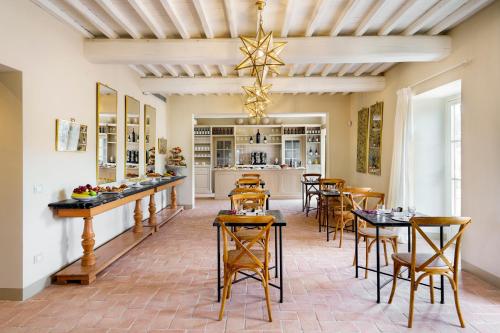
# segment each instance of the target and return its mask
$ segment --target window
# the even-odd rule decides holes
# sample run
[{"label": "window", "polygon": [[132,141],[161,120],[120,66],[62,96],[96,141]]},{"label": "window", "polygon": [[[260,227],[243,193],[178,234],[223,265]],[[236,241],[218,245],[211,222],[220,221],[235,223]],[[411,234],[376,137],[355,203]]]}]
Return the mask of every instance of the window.
[{"label": "window", "polygon": [[450,113],[450,140],[451,162],[451,211],[453,216],[461,216],[461,102],[459,98],[448,101],[448,109]]}]

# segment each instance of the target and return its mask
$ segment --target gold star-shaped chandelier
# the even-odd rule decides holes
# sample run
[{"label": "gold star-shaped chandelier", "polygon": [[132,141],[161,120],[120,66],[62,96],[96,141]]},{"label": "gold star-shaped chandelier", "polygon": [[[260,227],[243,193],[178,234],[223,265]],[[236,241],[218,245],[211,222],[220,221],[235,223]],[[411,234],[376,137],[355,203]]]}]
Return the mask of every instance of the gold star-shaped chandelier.
[{"label": "gold star-shaped chandelier", "polygon": [[237,71],[245,69],[250,69],[250,75],[256,77],[256,81],[252,87],[242,87],[246,94],[245,107],[250,116],[259,118],[265,116],[264,112],[266,107],[270,102],[268,91],[272,88],[270,84],[265,85],[264,82],[268,73],[272,73],[279,74],[278,70],[278,66],[283,66],[286,64],[280,59],[279,55],[287,42],[274,42],[272,37],[273,33],[272,31],[266,34],[263,28],[262,14],[265,4],[265,0],[257,0],[256,3],[258,10],[258,21],[259,23],[255,39],[248,37],[240,36],[243,45],[240,49],[245,57],[235,68]]}]

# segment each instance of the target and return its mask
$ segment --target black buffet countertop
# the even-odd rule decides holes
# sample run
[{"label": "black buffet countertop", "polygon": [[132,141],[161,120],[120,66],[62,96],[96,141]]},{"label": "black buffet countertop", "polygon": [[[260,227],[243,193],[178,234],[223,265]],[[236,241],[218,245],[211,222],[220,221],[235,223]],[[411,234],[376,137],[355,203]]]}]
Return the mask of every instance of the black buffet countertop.
[{"label": "black buffet countertop", "polygon": [[80,201],[73,199],[69,199],[51,203],[48,205],[50,208],[61,209],[88,209],[92,208],[111,202],[145,191],[159,187],[176,181],[187,177],[185,176],[174,176],[176,177],[164,178],[152,184],[150,181],[145,181],[141,183],[142,187],[130,187],[121,193],[115,194],[102,194],[97,198],[93,200],[89,201]]}]

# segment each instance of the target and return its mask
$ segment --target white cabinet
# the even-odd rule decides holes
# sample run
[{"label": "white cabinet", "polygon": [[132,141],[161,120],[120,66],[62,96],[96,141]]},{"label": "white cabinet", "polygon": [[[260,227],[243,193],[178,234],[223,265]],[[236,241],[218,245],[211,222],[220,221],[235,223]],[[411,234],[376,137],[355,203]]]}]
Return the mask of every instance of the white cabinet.
[{"label": "white cabinet", "polygon": [[195,169],[195,193],[198,194],[210,194],[212,193],[211,178],[211,170],[210,166],[196,166]]}]

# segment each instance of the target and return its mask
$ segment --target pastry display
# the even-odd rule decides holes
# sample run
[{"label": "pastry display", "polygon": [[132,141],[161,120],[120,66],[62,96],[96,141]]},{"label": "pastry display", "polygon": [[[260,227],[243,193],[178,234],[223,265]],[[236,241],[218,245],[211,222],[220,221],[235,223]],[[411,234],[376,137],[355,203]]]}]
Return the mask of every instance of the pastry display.
[{"label": "pastry display", "polygon": [[114,186],[98,187],[98,192],[103,193],[121,193],[127,189],[129,187],[125,184],[123,184],[119,186],[120,187]]}]

